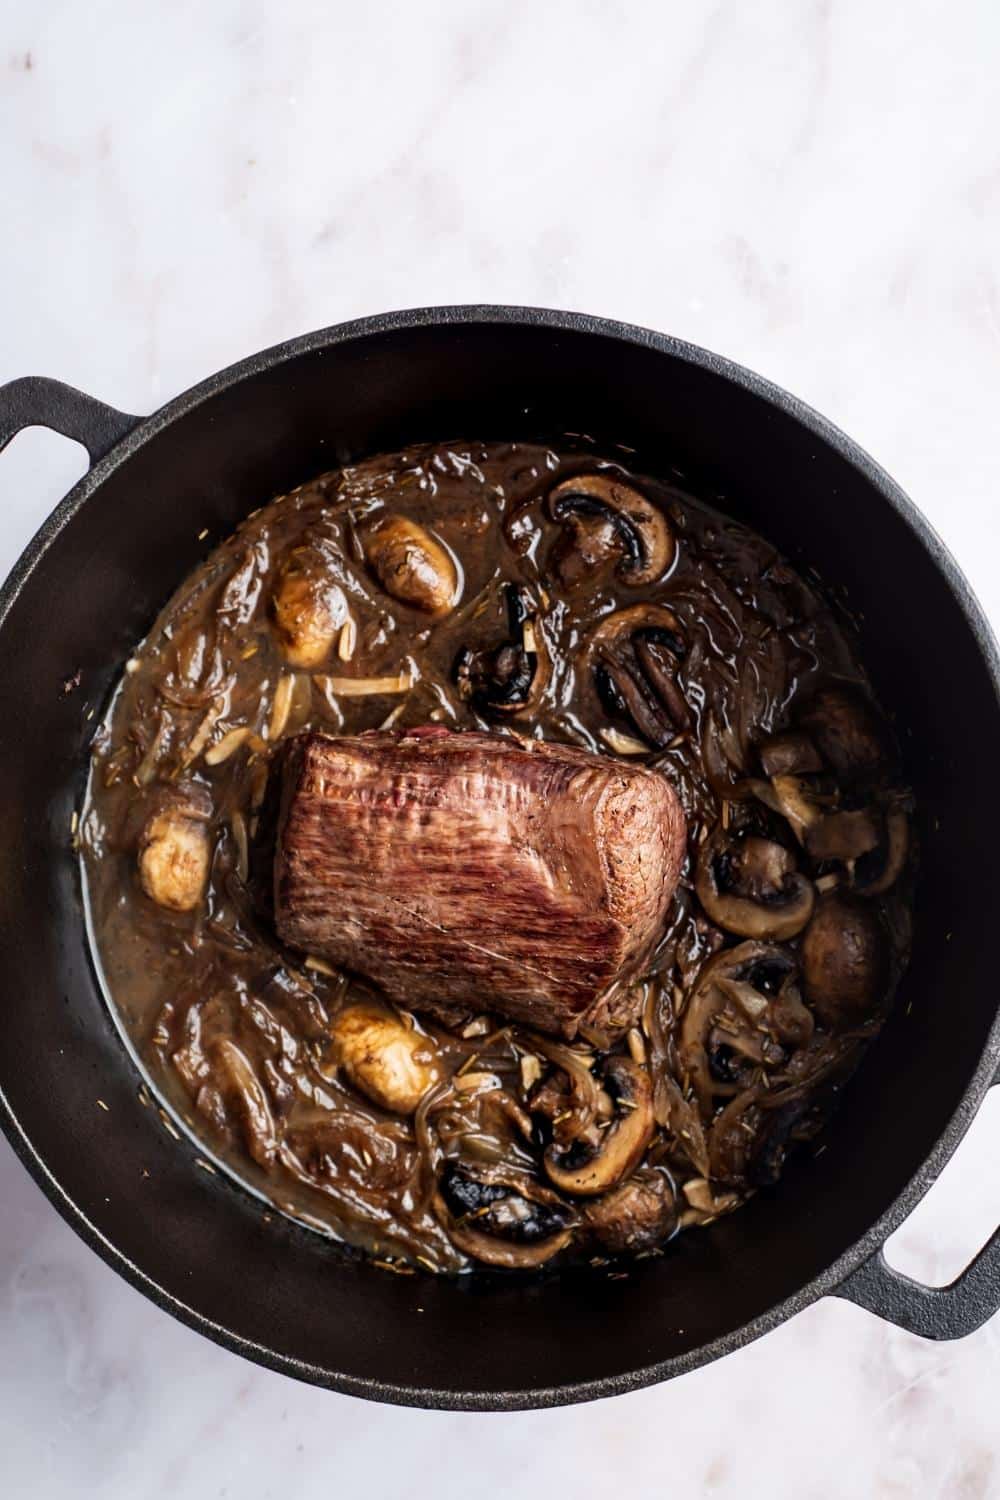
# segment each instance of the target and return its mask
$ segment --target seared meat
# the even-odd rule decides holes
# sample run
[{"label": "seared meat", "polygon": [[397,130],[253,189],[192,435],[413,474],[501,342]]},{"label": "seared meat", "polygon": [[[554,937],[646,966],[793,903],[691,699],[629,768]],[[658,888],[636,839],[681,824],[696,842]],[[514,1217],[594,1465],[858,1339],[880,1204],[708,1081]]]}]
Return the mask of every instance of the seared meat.
[{"label": "seared meat", "polygon": [[449,731],[435,726],[399,734],[379,733],[335,739],[310,732],[292,743],[286,762],[275,866],[275,917],[279,934],[287,943],[367,976],[399,1003],[445,1015],[489,1009],[568,1038],[582,1022],[617,1028],[632,1021],[635,1006],[623,1001],[621,983],[635,976],[651,953],[675,889],[685,850],[685,821],[673,789],[658,773],[560,745]]}]

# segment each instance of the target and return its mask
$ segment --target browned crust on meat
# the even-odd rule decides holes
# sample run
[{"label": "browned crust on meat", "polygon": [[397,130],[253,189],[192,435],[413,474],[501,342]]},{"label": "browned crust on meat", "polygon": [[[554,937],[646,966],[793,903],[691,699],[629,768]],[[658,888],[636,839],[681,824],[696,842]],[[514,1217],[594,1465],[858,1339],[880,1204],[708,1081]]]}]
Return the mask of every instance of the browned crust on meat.
[{"label": "browned crust on meat", "polygon": [[566,746],[435,729],[334,738],[308,733],[293,744],[286,760],[275,869],[275,921],[283,941],[366,975],[400,1003],[442,1015],[488,1010],[572,1037],[584,1015],[619,1029],[631,1019],[618,987],[614,1002],[602,1008],[603,999],[618,981],[634,976],[649,957],[672,898],[684,853],[684,819],[674,791],[660,774]]}]

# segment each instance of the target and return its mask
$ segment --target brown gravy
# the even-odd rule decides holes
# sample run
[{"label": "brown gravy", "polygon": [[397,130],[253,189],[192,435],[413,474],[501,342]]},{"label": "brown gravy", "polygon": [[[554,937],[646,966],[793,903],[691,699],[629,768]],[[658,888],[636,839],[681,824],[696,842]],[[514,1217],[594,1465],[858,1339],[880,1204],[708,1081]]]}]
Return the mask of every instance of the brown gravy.
[{"label": "brown gravy", "polygon": [[[908,948],[910,799],[844,617],[763,539],[674,489],[577,450],[463,442],[413,448],[327,474],[256,511],[181,584],[128,664],[96,740],[79,837],[98,960],[121,1024],[159,1093],[212,1157],[289,1214],[385,1261],[454,1273],[484,1258],[449,1226],[471,1224],[513,1247],[553,1243],[561,1260],[656,1252],[678,1227],[707,1222],[778,1178],[787,1153],[816,1138],[844,1080],[879,1027]],[[451,1029],[424,1014],[403,1017],[438,1050],[443,1078],[411,1115],[384,1111],[328,1059],[331,1024],[347,1005],[374,997],[362,982],[281,947],[261,911],[254,883],[275,747],[305,727],[336,734],[431,723],[542,738],[649,763],[672,782],[688,820],[689,861],[643,989],[642,1021],[623,1038],[581,1037],[570,1046],[485,1014]],[[545,1174],[545,1151],[582,1149],[573,1070],[601,1078],[610,1054],[629,1058],[650,1075],[655,1128],[638,1173],[615,1203],[559,1193]],[[455,566],[455,604],[437,617],[390,596],[366,561],[365,535],[385,515],[400,515],[431,532]],[[631,486],[667,521],[677,555],[657,578],[637,585],[627,537],[591,502],[554,519],[545,496],[567,477],[598,474]],[[203,897],[192,910],[172,910],[149,898],[137,875],[137,852],[156,813],[181,804],[196,811],[211,858]],[[294,666],[276,624],[274,594],[290,555],[305,545],[322,557],[344,618],[318,662]],[[544,689],[521,715],[495,714],[455,665],[494,650],[519,629],[512,589],[547,665]],[[767,928],[798,877],[809,889],[810,921],[785,938],[747,936],[747,909],[729,899],[749,890]],[[592,643],[603,622],[624,609],[640,610],[626,669],[597,670]],[[875,948],[867,970],[831,976],[849,943]],[[700,879],[712,881],[714,920],[697,894],[700,850],[713,839]],[[644,659],[674,683],[665,700],[642,674]],[[220,1043],[235,1044],[242,1072],[222,1065]],[[680,640],[654,633],[669,609]]]}]

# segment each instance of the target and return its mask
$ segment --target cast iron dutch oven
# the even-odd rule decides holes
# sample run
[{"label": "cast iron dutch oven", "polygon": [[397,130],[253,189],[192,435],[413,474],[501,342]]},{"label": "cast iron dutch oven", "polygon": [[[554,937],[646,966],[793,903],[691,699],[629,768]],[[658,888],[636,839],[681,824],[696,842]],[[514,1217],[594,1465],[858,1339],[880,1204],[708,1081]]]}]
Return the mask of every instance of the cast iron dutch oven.
[{"label": "cast iron dutch oven", "polygon": [[[840,1295],[929,1338],[962,1336],[1000,1308],[1000,1230],[952,1287],[931,1290],[889,1269],[881,1245],[936,1179],[994,1079],[1000,1052],[995,924],[1000,899],[998,651],[980,609],[948,553],[899,489],[858,446],[798,401],[746,370],[669,337],[583,316],[516,308],[464,307],[392,314],[304,336],[215,376],[145,420],[121,413],[54,381],[31,377],[0,388],[0,448],[21,428],[43,424],[85,445],[93,466],[33,540],[0,595],[0,774],[5,812],[0,889],[0,1121],[18,1153],[63,1216],[118,1271],[166,1310],[233,1350],[283,1372],[347,1393],[430,1407],[505,1409],[584,1401],[678,1375],[743,1345],[825,1294]],[[101,706],[130,648],[204,549],[203,526],[218,540],[261,501],[349,458],[441,436],[539,437],[569,430],[636,447],[638,470],[684,473],[686,486],[713,498],[847,594],[864,619],[863,649],[883,701],[898,715],[920,811],[922,852],[913,959],[892,1018],[850,1087],[824,1153],[745,1208],[614,1281],[594,1270],[520,1281],[482,1274],[451,1281],[397,1276],[348,1258],[231,1184],[193,1169],[194,1149],[173,1139],[137,1096],[138,1078],[106,1009],[91,965],[69,825],[82,786],[92,707]]]}]

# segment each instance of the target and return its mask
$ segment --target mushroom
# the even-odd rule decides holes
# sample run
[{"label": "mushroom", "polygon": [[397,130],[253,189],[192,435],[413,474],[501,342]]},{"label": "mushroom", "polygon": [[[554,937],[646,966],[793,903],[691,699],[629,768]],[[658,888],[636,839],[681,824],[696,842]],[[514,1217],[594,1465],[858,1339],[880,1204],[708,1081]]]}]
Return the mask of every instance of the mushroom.
[{"label": "mushroom", "polygon": [[804,840],[806,851],[816,860],[851,862],[860,858],[877,847],[881,836],[880,821],[875,810],[869,807],[837,810],[819,818],[805,833]]},{"label": "mushroom", "polygon": [[366,561],[386,592],[399,601],[434,617],[440,617],[450,612],[457,600],[459,589],[458,571],[454,559],[441,543],[423,527],[405,517],[390,516],[376,522],[365,537],[363,543]]},{"label": "mushroom", "polygon": [[429,1037],[408,1027],[386,1009],[371,1003],[357,1003],[347,1007],[336,1016],[330,1029],[331,1055],[355,1087],[383,1109],[398,1114],[413,1114],[423,1096],[442,1076],[438,1048]]},{"label": "mushroom", "polygon": [[271,599],[271,616],[283,652],[290,665],[306,668],[322,663],[349,615],[347,600],[343,589],[330,572],[330,561],[321,546],[307,543],[293,550],[279,573]]},{"label": "mushroom", "polygon": [[546,1187],[518,1174],[477,1164],[475,1175],[465,1166],[453,1161],[448,1163],[432,1199],[435,1212],[456,1247],[486,1264],[513,1269],[529,1269],[543,1264],[570,1243],[574,1227],[569,1209]]},{"label": "mushroom", "polygon": [[713,834],[699,846],[694,889],[708,917],[719,926],[740,936],[781,941],[800,933],[810,919],[815,903],[815,887],[807,877],[797,872],[794,854],[774,841],[754,835],[734,839],[719,825]]},{"label": "mushroom", "polygon": [[832,891],[822,898],[801,941],[801,958],[805,997],[823,1024],[833,1031],[856,1024],[865,1019],[883,994],[888,977],[888,954],[884,930],[875,909],[857,898]]},{"label": "mushroom", "polygon": [[586,1205],[583,1210],[583,1222],[603,1248],[615,1254],[653,1249],[671,1237],[677,1225],[677,1211],[674,1191],[668,1175],[662,1170],[640,1168],[624,1183]]},{"label": "mushroom", "polygon": [[905,868],[909,855],[910,837],[909,819],[905,811],[897,807],[886,812],[882,836],[877,847],[864,855],[856,864],[854,872],[854,889],[867,897],[885,894],[896,882]]},{"label": "mushroom", "polygon": [[749,941],[714,955],[702,968],[688,997],[681,1024],[678,1051],[682,1073],[690,1080],[704,1117],[711,1118],[717,1098],[738,1096],[753,1085],[763,1070],[777,1069],[786,1063],[789,1049],[804,1046],[813,1034],[814,1022],[798,991],[798,966],[794,955],[784,948],[760,941]]},{"label": "mushroom", "polygon": [[836,860],[848,862],[859,858],[877,846],[881,837],[878,816],[871,807],[843,808],[839,806],[840,793],[837,787],[828,787],[828,780],[787,774],[779,774],[772,777],[769,783],[756,781],[751,784],[757,796],[788,821],[796,837],[810,856],[819,861]]},{"label": "mushroom", "polygon": [[802,1127],[809,1108],[809,1098],[804,1094],[771,1111],[764,1116],[748,1161],[747,1176],[753,1186],[773,1186],[780,1178],[788,1151],[794,1143],[798,1132],[802,1131],[803,1139],[813,1133]]},{"label": "mushroom", "polygon": [[667,746],[690,722],[690,712],[676,680],[677,666],[687,652],[682,630],[674,611],[658,604],[639,604],[614,613],[598,624],[586,648],[599,695],[608,710],[628,720],[634,728],[658,749]]},{"label": "mushroom", "polygon": [[615,1119],[601,1131],[596,1145],[580,1142],[561,1155],[554,1143],[544,1154],[545,1171],[553,1185],[561,1191],[578,1196],[593,1197],[606,1192],[631,1175],[649,1144],[655,1128],[650,1080],[644,1069],[626,1056],[613,1056],[604,1068],[605,1087],[616,1107]]},{"label": "mushroom", "polygon": [[664,515],[638,489],[607,473],[583,474],[560,482],[547,495],[548,516],[566,528],[553,550],[552,563],[561,581],[569,587],[616,558],[616,575],[628,586],[640,586],[659,579],[671,565],[677,552],[674,534]]},{"label": "mushroom", "polygon": [[204,819],[193,810],[180,806],[171,806],[154,814],[145,826],[139,845],[138,868],[141,887],[147,896],[159,905],[175,912],[187,912],[197,907],[202,899],[208,878],[211,853],[209,838]]},{"label": "mushroom", "polygon": [[688,1206],[682,1214],[680,1222],[683,1228],[692,1224],[707,1225],[721,1215],[731,1211],[740,1204],[740,1197],[732,1191],[717,1192],[705,1177],[697,1177],[684,1183],[682,1189],[684,1199]]},{"label": "mushroom", "polygon": [[761,765],[765,775],[769,778],[781,775],[802,775],[823,770],[823,763],[815,744],[806,733],[794,731],[787,731],[772,736],[760,744],[759,750]]},{"label": "mushroom", "polygon": [[850,777],[876,770],[890,759],[887,732],[875,709],[857,688],[842,684],[834,684],[818,691],[797,713],[797,723],[809,732],[828,766],[839,775]]},{"label": "mushroom", "polygon": [[511,638],[494,648],[476,651],[466,648],[460,653],[455,666],[455,676],[461,697],[478,712],[488,717],[504,717],[532,711],[537,708],[548,681],[549,665],[544,639],[533,604],[527,591],[508,583],[504,590]]}]

